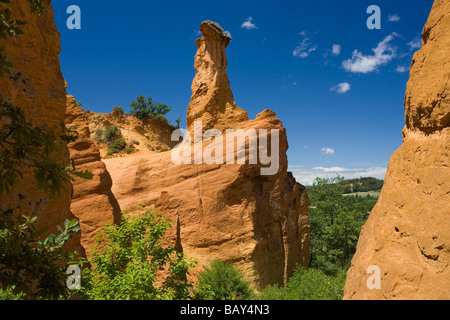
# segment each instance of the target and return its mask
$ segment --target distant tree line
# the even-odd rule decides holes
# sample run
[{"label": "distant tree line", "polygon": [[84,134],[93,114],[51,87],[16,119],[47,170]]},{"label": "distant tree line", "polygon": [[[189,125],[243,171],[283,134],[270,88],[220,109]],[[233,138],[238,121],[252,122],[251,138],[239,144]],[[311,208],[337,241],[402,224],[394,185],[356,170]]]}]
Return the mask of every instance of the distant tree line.
[{"label": "distant tree line", "polygon": [[340,185],[344,186],[343,193],[365,192],[372,191],[380,191],[384,183],[384,180],[379,179],[372,177],[360,177],[362,178],[351,179],[347,179],[340,182]]}]

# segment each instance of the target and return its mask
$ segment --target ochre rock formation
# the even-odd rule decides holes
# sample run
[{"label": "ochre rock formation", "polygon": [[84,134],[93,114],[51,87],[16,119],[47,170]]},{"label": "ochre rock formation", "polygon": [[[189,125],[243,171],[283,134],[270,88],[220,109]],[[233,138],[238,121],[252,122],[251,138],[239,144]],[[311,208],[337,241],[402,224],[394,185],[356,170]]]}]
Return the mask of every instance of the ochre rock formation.
[{"label": "ochre rock formation", "polygon": [[[174,164],[171,151],[150,155],[142,155],[104,160],[114,182],[112,189],[123,211],[131,209],[137,204],[147,204],[168,215],[175,225],[169,236],[187,256],[197,259],[200,266],[209,264],[215,259],[233,263],[258,289],[270,284],[283,284],[292,273],[297,264],[307,267],[309,263],[309,227],[307,191],[287,171],[287,142],[286,131],[273,111],[267,110],[260,113],[255,120],[248,120],[246,112],[236,106],[231,91],[226,71],[226,60],[225,49],[231,39],[220,26],[210,21],[201,24],[202,38],[197,40],[198,51],[195,57],[196,74],[192,87],[193,93],[187,116],[188,132],[194,133],[195,121],[202,121],[202,132],[213,127],[223,133],[225,129],[267,129],[271,138],[275,129],[279,130],[279,167],[273,175],[261,175],[262,164],[249,164],[249,156],[245,164]],[[248,151],[250,141],[246,146]]]},{"label": "ochre rock formation", "polygon": [[[48,125],[60,127],[64,123],[66,104],[66,96],[65,83],[60,68],[60,63],[58,55],[61,51],[58,32],[53,17],[53,10],[51,4],[46,4],[47,10],[41,16],[30,12],[31,7],[29,1],[10,1],[10,3],[1,3],[0,7],[9,9],[11,13],[11,20],[27,21],[26,25],[20,26],[24,33],[17,36],[0,39],[0,45],[6,49],[2,54],[12,62],[11,75],[6,75],[0,78],[0,95],[8,102],[24,110],[27,121],[36,126]],[[0,211],[7,211],[12,210],[17,214],[38,214],[38,227],[44,226],[49,227],[48,232],[58,233],[56,226],[63,227],[65,219],[75,219],[70,210],[70,200],[71,188],[70,184],[62,192],[60,197],[56,199],[49,199],[47,195],[38,189],[31,169],[23,169],[23,180],[12,192],[2,198],[0,204]],[[84,254],[83,249],[80,245],[80,233],[72,236],[68,243],[68,247]],[[62,154],[55,154],[56,159],[66,166],[69,162],[67,149],[64,145],[66,152]]]},{"label": "ochre rock formation", "polygon": [[106,168],[105,164],[101,161],[99,149],[91,138],[89,128],[85,121],[85,114],[82,108],[78,106],[73,96],[67,94],[67,106],[65,123],[68,128],[74,127],[78,134],[78,139],[68,145],[70,154],[70,158],[74,160],[76,170],[81,171],[87,170],[93,174],[93,179],[89,180],[76,177],[72,184],[73,188],[72,199],[70,208],[72,212],[79,220],[81,229],[81,243],[83,247],[87,249],[86,253],[89,260],[89,250],[95,242],[95,237],[103,226],[110,222],[119,223],[120,219],[120,207],[115,197],[111,191],[112,183],[111,177]]},{"label": "ochre rock formation", "polygon": [[[127,141],[127,145],[133,144],[137,152],[163,152],[171,149],[178,143],[171,140],[172,133],[175,129],[175,127],[161,120],[151,118],[143,121],[135,117],[122,115],[113,113],[108,114],[102,113],[86,112],[85,119],[90,131],[90,136],[95,142],[97,130],[104,130],[110,126],[116,126],[120,131],[122,137]],[[100,149],[101,156],[105,158],[107,151],[107,145],[96,142]]]},{"label": "ochre rock formation", "polygon": [[210,21],[206,21],[201,24],[200,29],[202,37],[196,40],[197,49],[194,66],[196,71],[196,74],[192,84],[192,91],[193,95],[190,102],[187,113],[187,125],[190,130],[194,120],[202,120],[204,129],[215,128],[221,130],[225,128],[229,128],[230,123],[235,123],[248,120],[247,113],[243,110],[236,106],[230,86],[226,69],[227,65],[227,59],[225,50],[231,40],[230,35],[225,32],[217,23]]},{"label": "ochre rock formation", "polygon": [[[450,143],[450,2],[446,0],[435,0],[431,13],[423,31],[422,49],[414,54],[405,98],[406,126],[403,131],[403,144],[391,157],[382,192],[377,203],[362,230],[359,240],[357,250],[348,273],[345,289],[344,299],[450,299],[450,170],[449,165]],[[381,276],[380,289],[375,288],[369,289],[366,282],[372,283],[374,273],[367,273],[368,266],[379,266]]]}]

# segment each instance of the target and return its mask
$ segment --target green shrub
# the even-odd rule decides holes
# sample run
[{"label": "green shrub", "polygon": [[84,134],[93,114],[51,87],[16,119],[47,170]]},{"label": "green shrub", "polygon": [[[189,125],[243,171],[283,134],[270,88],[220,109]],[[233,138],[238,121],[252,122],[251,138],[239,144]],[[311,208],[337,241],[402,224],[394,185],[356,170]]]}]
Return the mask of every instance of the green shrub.
[{"label": "green shrub", "polygon": [[103,134],[104,140],[108,143],[112,143],[116,140],[121,137],[121,135],[120,130],[116,127],[118,126],[109,126],[104,130]]},{"label": "green shrub", "polygon": [[124,111],[122,107],[118,106],[115,106],[113,109],[113,114],[118,115],[124,115]]},{"label": "green shrub", "polygon": [[137,150],[133,147],[126,147],[124,151],[126,152],[124,153],[130,154],[134,152],[135,151]]},{"label": "green shrub", "polygon": [[199,300],[227,300],[238,299],[240,300],[249,299],[253,293],[250,287],[250,283],[244,279],[244,278],[231,264],[216,260],[212,262],[211,267],[205,267],[203,271],[198,274],[198,284],[196,291],[195,298]]},{"label": "green shrub", "polygon": [[96,243],[92,248],[90,267],[83,269],[81,289],[78,293],[81,298],[96,300],[148,300],[187,299],[191,297],[193,285],[186,279],[190,268],[195,266],[195,262],[189,260],[183,255],[176,252],[175,244],[165,246],[164,237],[167,230],[172,226],[172,222],[168,221],[165,215],[142,206],[132,211],[123,213],[121,217],[121,223],[117,225],[113,224],[105,226],[96,238]]},{"label": "green shrub", "polygon": [[0,288],[0,301],[9,300],[20,300],[24,299],[25,294],[23,292],[15,293],[16,289],[16,287],[14,286],[12,286],[5,289]]},{"label": "green shrub", "polygon": [[256,296],[256,299],[265,300],[342,300],[346,275],[345,271],[341,271],[335,276],[331,276],[326,274],[320,270],[316,269],[310,269],[306,270],[301,267],[297,267],[293,276],[289,279],[286,287],[270,286],[266,288]]},{"label": "green shrub", "polygon": [[124,138],[120,138],[111,143],[108,148],[107,154],[110,155],[122,152],[125,148],[126,146],[126,142]]},{"label": "green shrub", "polygon": [[101,129],[97,129],[96,131],[94,140],[97,142],[102,142],[103,140],[103,130]]},{"label": "green shrub", "polygon": [[136,98],[136,101],[131,102],[129,106],[133,109],[129,113],[130,115],[135,117],[141,120],[145,120],[151,118],[155,118],[159,119],[163,121],[167,121],[167,118],[164,116],[172,109],[165,104],[163,104],[158,102],[154,102],[151,96],[148,96],[146,99],[142,94]]}]

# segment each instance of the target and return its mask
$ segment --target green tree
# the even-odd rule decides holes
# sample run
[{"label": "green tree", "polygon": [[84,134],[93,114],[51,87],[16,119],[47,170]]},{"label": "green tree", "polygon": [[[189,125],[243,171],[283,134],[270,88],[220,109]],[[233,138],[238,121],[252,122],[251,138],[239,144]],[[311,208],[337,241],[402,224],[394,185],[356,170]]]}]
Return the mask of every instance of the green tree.
[{"label": "green tree", "polygon": [[164,116],[172,109],[165,104],[163,104],[158,102],[154,102],[151,96],[148,96],[146,99],[143,95],[139,95],[136,99],[136,101],[131,102],[130,105],[131,108],[130,115],[136,117],[141,120],[145,120],[150,118],[154,118],[159,119],[163,121],[168,122],[167,118]]},{"label": "green tree", "polygon": [[328,179],[317,178],[314,183],[313,186],[309,187],[308,194],[310,201],[309,213],[311,230],[311,245],[310,249],[311,255],[310,266],[321,270],[330,275],[335,275],[341,270],[347,269],[356,250],[357,243],[361,228],[374,204],[374,201],[353,197],[347,197],[341,196],[346,186],[342,183],[345,179],[339,177]]},{"label": "green tree", "polygon": [[198,276],[198,285],[196,289],[196,299],[201,300],[233,300],[237,299],[242,300],[250,298],[253,293],[250,287],[250,283],[244,279],[240,272],[237,271],[231,264],[216,260],[214,260],[209,267],[204,267],[204,271],[201,271]]},{"label": "green tree", "polygon": [[103,300],[148,300],[187,299],[191,297],[192,283],[186,279],[190,268],[195,266],[195,263],[176,251],[175,245],[168,245],[164,243],[164,236],[167,230],[172,226],[172,222],[168,221],[165,215],[142,206],[132,211],[123,213],[120,225],[111,224],[104,227],[97,237],[96,244],[92,250],[91,268],[87,267],[83,270],[82,288],[78,294],[86,299]]},{"label": "green tree", "polygon": [[272,286],[267,287],[257,295],[254,298],[258,300],[342,300],[345,281],[345,271],[341,271],[335,276],[328,275],[318,269],[311,269],[305,270],[302,266],[297,266],[292,277],[289,279],[286,287]]}]

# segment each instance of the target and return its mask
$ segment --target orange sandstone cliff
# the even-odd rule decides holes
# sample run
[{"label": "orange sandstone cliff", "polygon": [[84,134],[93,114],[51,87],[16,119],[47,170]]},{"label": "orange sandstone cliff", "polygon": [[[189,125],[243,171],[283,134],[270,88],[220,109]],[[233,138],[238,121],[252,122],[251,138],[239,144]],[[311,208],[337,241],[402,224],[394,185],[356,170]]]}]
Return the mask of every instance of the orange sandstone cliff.
[{"label": "orange sandstone cliff", "polygon": [[73,96],[67,94],[67,103],[65,124],[69,128],[73,126],[78,133],[78,139],[68,145],[70,156],[74,161],[75,166],[78,171],[83,171],[87,170],[93,174],[93,179],[89,180],[76,177],[72,184],[73,188],[72,199],[70,208],[72,212],[78,219],[80,223],[81,233],[81,243],[86,250],[87,257],[89,260],[89,250],[95,242],[95,236],[105,224],[113,222],[118,224],[120,220],[120,207],[115,197],[111,191],[112,184],[112,180],[110,175],[101,159],[99,150],[95,143],[90,137],[90,133],[89,128],[85,120],[85,114],[82,108],[78,106]]},{"label": "orange sandstone cliff", "polygon": [[[423,31],[422,49],[414,54],[405,98],[406,126],[403,130],[403,144],[391,157],[382,192],[377,203],[362,230],[351,267],[348,272],[344,295],[344,299],[450,299],[450,170],[449,166],[450,138],[450,2],[446,0],[436,0]],[[373,272],[367,273],[368,266],[379,266],[381,279],[380,288],[369,289],[367,282],[371,283]]]},{"label": "orange sandstone cliff", "polygon": [[307,267],[309,263],[309,235],[308,200],[306,188],[297,183],[291,174],[287,172],[287,142],[286,131],[274,112],[266,110],[259,114],[255,120],[248,120],[247,113],[235,105],[226,70],[227,63],[225,50],[231,39],[219,25],[210,21],[206,21],[201,24],[202,37],[196,41],[198,49],[195,59],[196,74],[192,86],[192,96],[187,115],[188,132],[194,133],[195,121],[202,121],[202,131],[213,128],[223,133],[226,129],[267,129],[270,133],[268,139],[273,135],[271,130],[279,129],[279,169],[272,175],[261,175],[262,164],[210,164],[174,164],[171,151],[155,154],[137,154],[130,157],[104,159],[113,181],[112,189],[123,211],[134,208],[136,203],[149,205],[166,214],[175,224],[170,237],[187,256],[197,259],[200,265],[208,265],[215,259],[233,263],[257,288],[276,283],[283,284],[292,273],[297,264]]},{"label": "orange sandstone cliff", "polygon": [[[15,37],[0,40],[0,44],[6,48],[3,53],[13,64],[11,74],[0,78],[0,95],[8,102],[24,109],[26,120],[36,126],[61,126],[65,119],[66,101],[65,83],[60,68],[59,54],[61,49],[59,40],[60,36],[53,18],[53,10],[51,4],[46,5],[48,10],[40,16],[30,13],[30,5],[28,1],[12,1],[8,3],[0,3],[1,8],[8,8],[11,13],[11,19],[26,21],[27,25],[21,26],[24,33]],[[49,199],[45,193],[38,190],[32,170],[23,170],[23,178],[19,185],[10,193],[2,197],[0,204],[0,211],[5,212],[12,211],[16,214],[38,214],[38,226],[49,226],[48,232],[57,232],[56,226],[63,226],[65,220],[75,218],[70,211],[71,189],[70,183],[62,192],[60,197],[56,199]],[[80,245],[80,234],[78,233],[69,240],[68,246],[83,254],[83,249]],[[66,154],[54,154],[64,165],[70,164],[67,149],[65,145]]]}]

